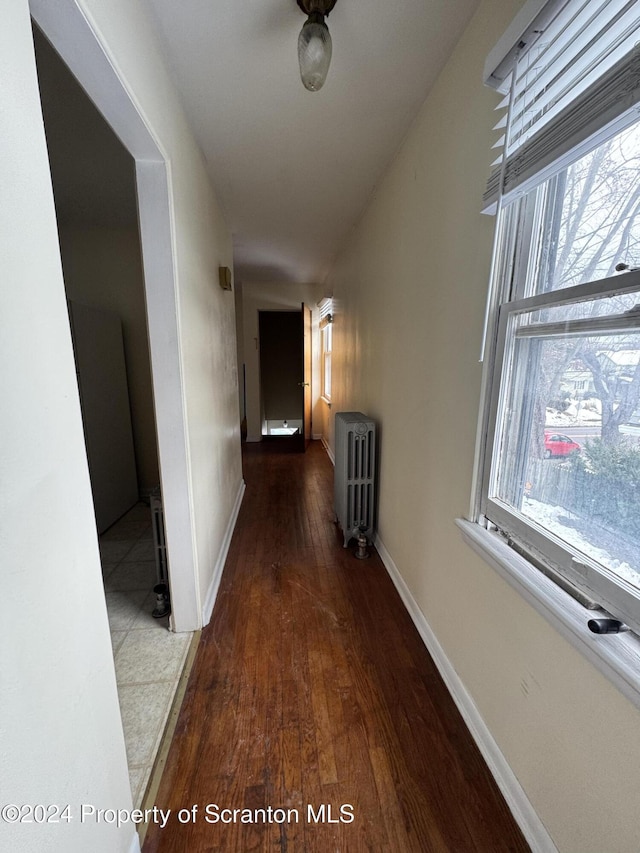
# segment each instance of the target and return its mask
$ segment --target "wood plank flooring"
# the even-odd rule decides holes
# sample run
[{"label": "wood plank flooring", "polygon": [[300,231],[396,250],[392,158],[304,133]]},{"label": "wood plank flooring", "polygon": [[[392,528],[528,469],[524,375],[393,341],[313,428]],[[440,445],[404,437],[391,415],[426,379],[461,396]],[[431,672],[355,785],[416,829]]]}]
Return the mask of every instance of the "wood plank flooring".
[{"label": "wood plank flooring", "polygon": [[[155,805],[173,811],[166,828],[151,824],[143,848],[146,853],[196,853],[266,851],[322,853],[376,851],[406,853],[503,853],[529,850],[377,555],[360,562],[343,545],[332,512],[333,469],[320,443],[313,441],[305,455],[281,452],[276,445],[248,445],[243,458],[247,488],[211,623],[204,631]],[[208,822],[206,810],[210,803],[209,822],[224,809],[240,809],[232,823]],[[179,824],[176,812],[197,805],[196,819]]]}]

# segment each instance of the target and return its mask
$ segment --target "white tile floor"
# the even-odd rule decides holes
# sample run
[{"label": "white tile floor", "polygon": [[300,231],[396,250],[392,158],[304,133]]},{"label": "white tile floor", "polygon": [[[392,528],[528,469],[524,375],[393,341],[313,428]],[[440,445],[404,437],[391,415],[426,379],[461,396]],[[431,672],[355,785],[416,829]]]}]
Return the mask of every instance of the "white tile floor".
[{"label": "white tile floor", "polygon": [[192,635],[171,633],[168,629],[168,616],[156,620],[151,614],[157,603],[153,588],[157,581],[153,546],[150,508],[140,502],[99,538],[107,605],[134,807],[139,807],[144,796],[175,692],[185,661]]}]

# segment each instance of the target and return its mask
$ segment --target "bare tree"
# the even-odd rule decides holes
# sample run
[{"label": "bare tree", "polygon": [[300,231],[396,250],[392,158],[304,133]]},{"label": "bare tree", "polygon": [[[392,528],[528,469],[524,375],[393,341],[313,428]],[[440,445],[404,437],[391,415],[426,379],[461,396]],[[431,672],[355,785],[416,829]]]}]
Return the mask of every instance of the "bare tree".
[{"label": "bare tree", "polygon": [[605,367],[592,346],[583,348],[579,355],[592,372],[595,388],[602,405],[602,415],[601,438],[603,442],[610,444],[618,444],[621,440],[620,425],[629,421],[634,412],[640,404],[640,360],[633,372],[631,378],[627,381],[621,381],[617,373]]},{"label": "bare tree", "polygon": [[[555,219],[554,250],[547,259],[545,290],[562,288],[613,275],[617,263],[622,262],[635,266],[640,258],[640,131],[634,128],[602,146],[576,163],[563,174],[560,186],[562,201],[560,211],[557,199],[550,199],[549,217]],[[619,373],[600,355],[605,346],[596,336],[578,342],[548,345],[540,360],[538,389],[544,406],[557,397],[566,369],[577,358],[591,371],[594,387],[602,408],[602,440],[612,444],[620,441],[619,426],[629,420],[640,404],[640,365],[621,382]],[[534,445],[542,452],[544,412],[537,412],[533,423]],[[573,309],[583,316],[586,309],[595,315],[612,309],[595,300],[588,308],[583,303]],[[618,337],[615,343],[609,342],[606,346],[636,349],[639,344]],[[623,311],[632,306],[620,297],[618,310]]]}]

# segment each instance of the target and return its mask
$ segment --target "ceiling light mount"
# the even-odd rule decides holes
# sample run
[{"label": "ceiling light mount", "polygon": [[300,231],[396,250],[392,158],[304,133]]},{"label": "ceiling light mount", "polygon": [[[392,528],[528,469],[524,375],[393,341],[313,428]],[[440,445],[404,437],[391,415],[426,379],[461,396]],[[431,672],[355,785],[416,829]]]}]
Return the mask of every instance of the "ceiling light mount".
[{"label": "ceiling light mount", "polygon": [[338,0],[297,0],[298,6],[309,17],[303,26],[298,39],[298,56],[302,83],[308,91],[318,91],[325,82],[331,60],[332,44],[330,33],[324,19],[333,9]]},{"label": "ceiling light mount", "polygon": [[337,1],[338,0],[297,0],[297,3],[300,8],[306,15],[310,15],[315,12],[327,17],[333,9]]}]

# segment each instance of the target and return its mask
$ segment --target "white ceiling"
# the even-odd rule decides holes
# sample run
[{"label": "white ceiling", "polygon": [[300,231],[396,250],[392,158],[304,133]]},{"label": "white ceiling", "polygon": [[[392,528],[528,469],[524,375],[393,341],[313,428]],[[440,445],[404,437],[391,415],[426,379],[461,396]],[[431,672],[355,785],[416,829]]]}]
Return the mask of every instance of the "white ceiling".
[{"label": "white ceiling", "polygon": [[293,0],[146,0],[155,15],[161,40],[224,212],[234,236],[235,274],[242,281],[275,281],[322,282],[347,233],[362,212],[377,183],[395,153],[435,79],[480,0],[340,0],[327,20],[333,43],[333,58],[326,84],[319,93],[307,92],[300,81],[297,62],[297,38],[305,17]]},{"label": "white ceiling", "polygon": [[[479,0],[339,0],[327,21],[333,39],[333,58],[327,81],[320,93],[307,92],[300,81],[297,60],[297,38],[305,18],[294,0],[146,0],[234,239],[235,276],[238,281],[286,281],[321,284],[349,231],[363,211]],[[36,31],[36,46],[57,209],[60,222],[118,225],[136,219],[133,162],[51,47]]]}]

